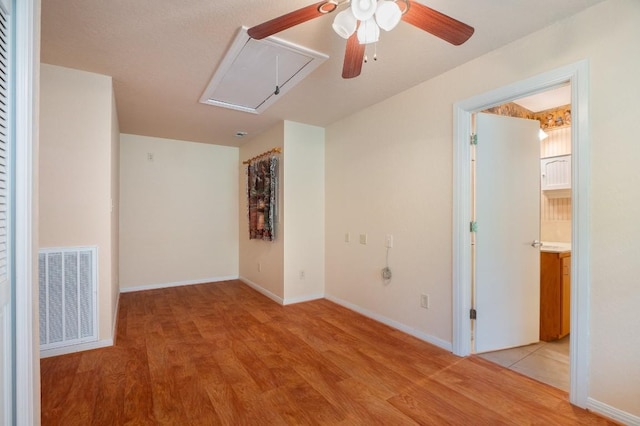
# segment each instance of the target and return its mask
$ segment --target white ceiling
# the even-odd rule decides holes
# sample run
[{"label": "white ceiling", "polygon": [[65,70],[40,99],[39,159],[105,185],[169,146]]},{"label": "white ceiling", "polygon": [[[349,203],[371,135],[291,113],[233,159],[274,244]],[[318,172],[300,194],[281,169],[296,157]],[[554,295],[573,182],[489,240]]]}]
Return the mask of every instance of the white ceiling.
[{"label": "white ceiling", "polygon": [[[362,74],[355,79],[345,80],[341,78],[345,41],[331,30],[332,16],[324,16],[279,33],[277,37],[329,55],[329,60],[262,114],[256,115],[202,104],[198,101],[241,25],[249,27],[310,4],[314,0],[181,0],[42,0],[42,27],[41,62],[113,76],[121,132],[224,145],[237,146],[284,119],[320,126],[325,126],[359,110],[409,88],[481,55],[584,9],[603,0],[471,0],[419,0],[427,5],[474,27],[476,32],[467,43],[455,47],[402,21],[392,32],[382,34],[377,47],[378,61],[364,64]],[[237,131],[246,131],[250,135],[241,140],[235,137]]]},{"label": "white ceiling", "polygon": [[571,104],[571,86],[567,84],[560,87],[536,94],[515,100],[514,102],[532,112],[539,112],[554,108]]}]

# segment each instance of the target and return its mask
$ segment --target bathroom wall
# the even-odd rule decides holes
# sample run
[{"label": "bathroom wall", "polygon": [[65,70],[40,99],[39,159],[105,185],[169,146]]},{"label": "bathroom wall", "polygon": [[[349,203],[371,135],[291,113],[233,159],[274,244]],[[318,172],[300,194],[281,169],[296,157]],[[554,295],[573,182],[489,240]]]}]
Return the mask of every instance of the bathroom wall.
[{"label": "bathroom wall", "polygon": [[[566,196],[555,198],[549,196],[543,192],[541,195],[541,227],[540,232],[542,241],[565,242],[571,242],[571,202],[570,193]],[[571,126],[566,126],[558,128],[545,130],[549,137],[545,139],[541,142],[541,158],[555,156],[571,154]]]}]

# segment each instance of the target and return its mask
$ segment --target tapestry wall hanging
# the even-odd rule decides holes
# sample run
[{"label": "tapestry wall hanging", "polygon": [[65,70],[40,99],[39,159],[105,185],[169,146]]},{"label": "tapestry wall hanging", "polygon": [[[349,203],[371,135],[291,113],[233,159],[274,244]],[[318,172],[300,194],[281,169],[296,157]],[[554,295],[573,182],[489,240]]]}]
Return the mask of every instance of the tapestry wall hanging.
[{"label": "tapestry wall hanging", "polygon": [[250,239],[260,239],[272,242],[275,238],[275,228],[277,209],[277,196],[278,192],[277,185],[277,179],[278,159],[275,155],[270,157],[253,161],[247,166],[247,189],[248,205],[249,235]]}]

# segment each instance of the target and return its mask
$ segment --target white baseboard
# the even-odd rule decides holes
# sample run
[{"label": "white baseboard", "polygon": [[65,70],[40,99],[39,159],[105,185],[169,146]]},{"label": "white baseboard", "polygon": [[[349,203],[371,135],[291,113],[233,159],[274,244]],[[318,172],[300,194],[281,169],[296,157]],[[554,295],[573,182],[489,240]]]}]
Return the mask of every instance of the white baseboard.
[{"label": "white baseboard", "polygon": [[323,299],[325,297],[324,294],[314,294],[316,295],[301,296],[293,298],[285,298],[283,304],[284,305],[289,305],[299,303],[307,302],[315,300]]},{"label": "white baseboard", "polygon": [[115,306],[112,328],[112,338],[113,342],[117,342],[117,335],[116,337],[117,331],[118,320],[119,314],[119,310],[120,292],[118,292],[118,294],[116,298],[116,308]]},{"label": "white baseboard", "polygon": [[280,305],[284,305],[285,303],[284,299],[265,289],[258,284],[244,277],[239,277],[240,280],[247,285],[265,296],[271,299]]},{"label": "white baseboard", "polygon": [[139,286],[125,287],[120,287],[120,292],[123,293],[151,290],[183,286],[202,284],[225,281],[234,280],[240,278],[236,275],[234,276],[229,276],[210,278],[193,280],[176,282],[155,284]]},{"label": "white baseboard", "polygon": [[291,304],[315,300],[324,298],[344,307],[351,310],[417,338],[421,340],[434,345],[451,352],[452,348],[451,342],[448,342],[407,326],[403,324],[343,300],[326,294],[318,294],[294,298],[284,299],[263,288],[258,284],[244,277],[238,278],[250,287],[283,306]]},{"label": "white baseboard", "polygon": [[434,345],[451,352],[452,350],[452,343],[430,335],[388,318],[363,308],[359,306],[330,295],[325,295],[326,299],[331,301],[346,308],[361,314],[367,317],[403,332],[426,342]]},{"label": "white baseboard", "polygon": [[112,339],[104,339],[102,340],[74,345],[64,346],[40,351],[40,358],[46,358],[54,356],[64,355],[73,353],[83,351],[113,346],[114,340]]},{"label": "white baseboard", "polygon": [[612,420],[614,420],[626,425],[640,426],[640,417],[631,414],[618,409],[596,400],[592,398],[588,398],[587,409],[593,412],[604,416]]},{"label": "white baseboard", "polygon": [[239,279],[250,287],[283,306],[315,300],[322,299],[324,298],[324,294],[317,294],[284,299],[265,289],[258,284],[244,277],[240,277]]}]

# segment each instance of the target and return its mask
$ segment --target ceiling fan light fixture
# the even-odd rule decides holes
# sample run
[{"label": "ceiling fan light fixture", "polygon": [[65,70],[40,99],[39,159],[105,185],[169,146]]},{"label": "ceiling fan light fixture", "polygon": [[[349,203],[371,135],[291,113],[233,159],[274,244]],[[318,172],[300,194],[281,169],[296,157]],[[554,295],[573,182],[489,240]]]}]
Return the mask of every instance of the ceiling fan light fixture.
[{"label": "ceiling fan light fixture", "polygon": [[347,39],[355,32],[357,25],[357,20],[353,14],[351,9],[349,8],[337,14],[332,25],[332,27],[337,34],[342,38]]},{"label": "ceiling fan light fixture", "polygon": [[377,0],[351,0],[351,9],[353,14],[356,19],[363,22],[368,20],[374,16],[377,6]]},{"label": "ceiling fan light fixture", "polygon": [[380,28],[386,31],[390,31],[397,26],[400,21],[402,16],[402,12],[400,8],[395,1],[385,0],[380,3],[375,13],[376,22]]},{"label": "ceiling fan light fixture", "polygon": [[372,18],[362,22],[358,28],[357,33],[357,37],[360,44],[368,44],[377,42],[379,40],[380,30],[374,18]]},{"label": "ceiling fan light fixture", "polygon": [[366,44],[375,43],[379,40],[380,27],[389,32],[401,21],[433,35],[453,45],[457,46],[467,41],[474,34],[474,28],[466,24],[427,6],[416,0],[322,0],[317,3],[311,4],[262,23],[248,29],[248,35],[256,40],[268,37],[295,26],[336,11],[338,7],[347,6],[356,21],[356,33],[352,32],[353,24],[348,13],[338,13],[333,23],[334,30],[339,36],[347,39],[342,72],[342,77],[346,79],[354,78],[360,75],[365,54]]}]

